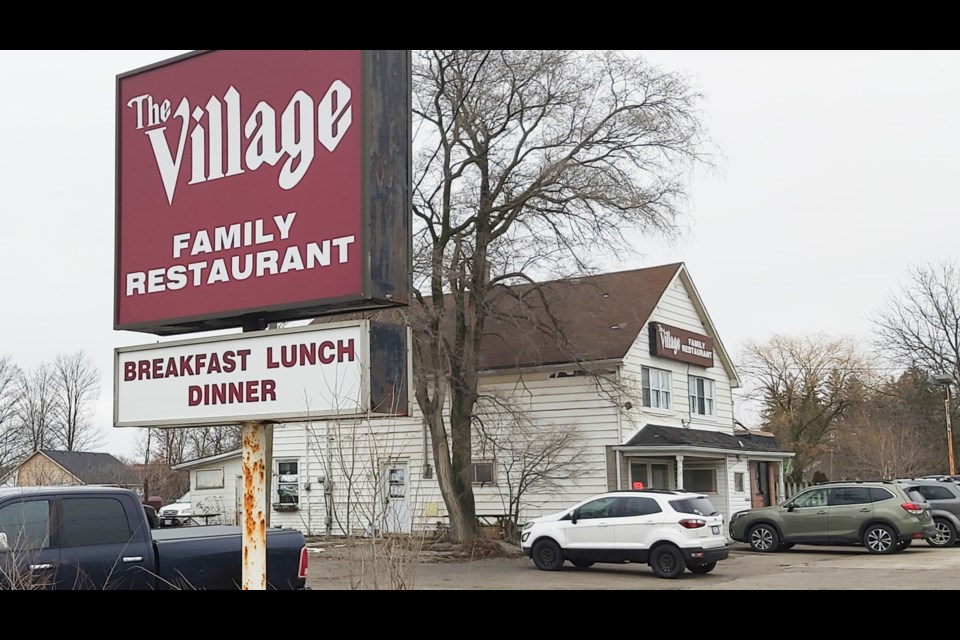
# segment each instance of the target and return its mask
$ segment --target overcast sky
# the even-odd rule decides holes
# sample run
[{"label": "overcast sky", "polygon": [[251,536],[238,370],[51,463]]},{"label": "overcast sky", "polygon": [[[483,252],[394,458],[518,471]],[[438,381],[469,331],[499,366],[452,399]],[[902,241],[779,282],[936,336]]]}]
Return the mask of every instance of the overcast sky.
[{"label": "overcast sky", "polygon": [[[686,72],[704,94],[703,111],[711,135],[725,155],[720,172],[695,178],[691,188],[690,233],[672,247],[656,241],[640,241],[641,258],[615,266],[622,269],[685,261],[725,346],[734,357],[745,340],[763,341],[776,333],[850,335],[866,343],[870,337],[870,316],[882,306],[913,264],[954,258],[960,231],[955,202],[960,143],[956,105],[960,103],[960,52],[809,52],[649,51],[642,55],[663,69]],[[113,331],[115,119],[116,75],[185,51],[4,51],[0,51],[0,122],[3,231],[0,235],[0,281],[4,312],[0,317],[0,352],[25,369],[53,359],[60,353],[85,350],[102,374],[102,392],[96,420],[108,434],[107,452],[132,457],[137,430],[112,428],[113,348],[153,342],[151,334]]]}]

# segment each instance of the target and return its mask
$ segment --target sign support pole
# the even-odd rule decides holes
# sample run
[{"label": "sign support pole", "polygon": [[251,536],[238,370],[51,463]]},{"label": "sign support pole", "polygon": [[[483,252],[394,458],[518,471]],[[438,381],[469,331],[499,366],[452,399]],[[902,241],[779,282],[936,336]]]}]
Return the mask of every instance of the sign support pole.
[{"label": "sign support pole", "polygon": [[[243,493],[242,546],[242,590],[267,590],[267,564],[266,533],[270,518],[270,480],[272,473],[272,424],[264,421],[245,421],[241,428],[242,450]],[[245,320],[243,332],[263,330],[267,326],[263,318]]]}]

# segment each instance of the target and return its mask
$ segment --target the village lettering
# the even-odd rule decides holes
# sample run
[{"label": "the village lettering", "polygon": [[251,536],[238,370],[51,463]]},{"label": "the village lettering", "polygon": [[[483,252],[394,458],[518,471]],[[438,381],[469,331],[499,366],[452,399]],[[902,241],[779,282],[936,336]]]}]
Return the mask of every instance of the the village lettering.
[{"label": "the village lettering", "polygon": [[[278,136],[276,108],[264,101],[259,101],[241,127],[241,94],[232,84],[220,99],[212,94],[204,105],[194,105],[184,96],[172,113],[170,99],[158,99],[147,93],[132,98],[125,105],[136,113],[136,130],[143,130],[149,141],[169,204],[174,200],[185,150],[191,158],[191,174],[188,186],[238,175],[247,170],[256,171],[265,164],[274,166],[286,156],[278,177],[278,185],[285,190],[293,189],[307,172],[315,156],[315,139],[332,154],[353,122],[350,87],[340,80],[334,80],[318,103],[306,91],[298,90],[293,94],[281,115]],[[175,150],[168,145],[167,128],[171,116],[180,120],[179,131],[174,133]],[[245,154],[242,148],[242,138],[246,140]]]},{"label": "the village lettering", "polygon": [[652,322],[650,328],[650,339],[651,354],[707,367],[713,366],[714,351],[711,338],[657,322]]}]

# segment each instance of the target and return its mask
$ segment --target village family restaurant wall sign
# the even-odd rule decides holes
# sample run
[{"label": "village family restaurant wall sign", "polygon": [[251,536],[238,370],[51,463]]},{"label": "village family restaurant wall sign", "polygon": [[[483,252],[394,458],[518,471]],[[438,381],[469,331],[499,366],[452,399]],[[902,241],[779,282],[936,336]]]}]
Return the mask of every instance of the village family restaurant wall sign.
[{"label": "village family restaurant wall sign", "polygon": [[294,421],[335,416],[346,417],[368,414],[403,415],[407,412],[406,385],[407,357],[405,328],[395,325],[364,320],[242,334],[115,348],[114,423],[117,427],[161,427],[239,424],[251,420]]},{"label": "village family restaurant wall sign", "polygon": [[658,322],[650,322],[649,327],[650,351],[652,355],[706,367],[712,367],[714,363],[714,347],[712,338]]},{"label": "village family restaurant wall sign", "polygon": [[245,315],[269,322],[311,317],[328,312],[408,303],[410,251],[410,56],[408,51],[312,50],[199,51],[117,76],[115,329],[167,335],[244,326]]}]

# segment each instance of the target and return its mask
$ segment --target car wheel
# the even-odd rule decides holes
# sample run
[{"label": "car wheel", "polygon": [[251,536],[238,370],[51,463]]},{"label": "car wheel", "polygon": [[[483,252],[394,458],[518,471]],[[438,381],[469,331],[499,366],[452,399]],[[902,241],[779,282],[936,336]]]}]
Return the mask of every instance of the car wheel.
[{"label": "car wheel", "polygon": [[927,539],[927,544],[934,547],[946,547],[953,546],[957,541],[957,533],[956,529],[950,521],[938,517],[935,521],[936,531],[934,535]]},{"label": "car wheel", "polygon": [[671,579],[679,577],[683,572],[685,568],[685,564],[682,552],[675,546],[668,544],[664,544],[654,549],[650,557],[650,565],[654,573],[661,578]]},{"label": "car wheel", "polygon": [[869,526],[864,532],[862,540],[863,544],[871,554],[887,554],[895,552],[898,543],[896,532],[889,526],[881,524],[875,524]]},{"label": "car wheel", "polygon": [[688,570],[695,574],[706,574],[712,571],[717,565],[717,561],[709,561],[711,562],[699,563],[700,564],[692,563],[687,565]]},{"label": "car wheel", "polygon": [[561,549],[555,541],[548,539],[544,539],[535,543],[532,549],[531,556],[536,567],[539,569],[547,571],[556,571],[562,568],[564,560]]},{"label": "car wheel", "polygon": [[583,561],[577,560],[579,561],[572,561],[573,565],[578,568],[588,568],[594,565],[595,563],[591,561]]},{"label": "car wheel", "polygon": [[772,552],[778,550],[780,545],[780,538],[778,533],[774,527],[768,524],[760,524],[753,527],[750,531],[748,538],[751,549],[758,552]]}]

